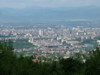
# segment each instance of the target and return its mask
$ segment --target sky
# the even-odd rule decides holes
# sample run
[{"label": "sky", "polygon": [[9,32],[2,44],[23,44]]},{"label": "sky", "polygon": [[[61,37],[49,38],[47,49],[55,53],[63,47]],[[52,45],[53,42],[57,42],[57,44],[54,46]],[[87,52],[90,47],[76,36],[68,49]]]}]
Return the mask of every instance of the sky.
[{"label": "sky", "polygon": [[6,8],[4,7],[11,8],[23,8],[27,7],[34,6],[49,7],[74,7],[87,6],[91,5],[100,6],[100,0],[0,0],[0,8]]}]

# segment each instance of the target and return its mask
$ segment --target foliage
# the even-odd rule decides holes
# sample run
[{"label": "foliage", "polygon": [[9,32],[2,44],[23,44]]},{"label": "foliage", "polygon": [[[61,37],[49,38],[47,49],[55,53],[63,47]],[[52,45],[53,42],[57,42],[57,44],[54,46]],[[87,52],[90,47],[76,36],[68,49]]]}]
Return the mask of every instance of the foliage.
[{"label": "foliage", "polygon": [[85,66],[85,72],[86,70],[85,74],[88,75],[99,75],[100,73],[100,52],[99,48],[96,48],[96,51],[93,51],[89,52],[89,57],[86,61]]},{"label": "foliage", "polygon": [[83,75],[82,69],[83,65],[80,61],[76,59],[75,61],[73,58],[69,58],[67,59],[62,59],[61,58],[60,63],[62,66],[63,71],[64,69],[65,75]]},{"label": "foliage", "polygon": [[[20,55],[20,57],[17,57],[16,54],[13,53],[14,47],[13,49],[13,44],[11,40],[8,40],[8,41],[4,39],[3,41],[0,41],[0,75],[99,75],[100,69],[100,52],[99,48],[96,48],[96,50],[90,51],[88,56],[82,55],[84,54],[79,54],[77,53],[75,58],[71,57],[67,59],[59,58],[59,60],[57,61],[52,60],[54,61],[52,61],[48,59],[47,60],[49,60],[49,62],[44,62],[41,61],[37,62],[33,62],[32,59],[37,58],[32,56],[30,57],[23,57],[23,55]],[[81,56],[83,56],[83,57],[86,61],[87,62],[82,62]],[[46,61],[46,60],[47,59],[43,57],[39,57],[40,60],[43,59]]]},{"label": "foliage", "polygon": [[84,40],[80,43],[78,44],[82,45],[87,44],[91,44],[95,46],[93,47],[97,47],[98,45],[97,41],[93,39],[82,39]]},{"label": "foliage", "polygon": [[64,45],[70,46],[70,44],[69,44],[64,41],[63,44]]},{"label": "foliage", "polygon": [[84,39],[82,43],[90,43],[95,40],[89,39]]},{"label": "foliage", "polygon": [[100,37],[98,36],[99,37],[95,37],[95,39],[100,40]]},{"label": "foliage", "polygon": [[81,38],[76,38],[75,40],[80,42],[81,40]]},{"label": "foliage", "polygon": [[25,48],[36,47],[36,46],[28,42],[28,39],[17,39],[16,42],[13,43],[14,48],[17,49],[21,49]]}]

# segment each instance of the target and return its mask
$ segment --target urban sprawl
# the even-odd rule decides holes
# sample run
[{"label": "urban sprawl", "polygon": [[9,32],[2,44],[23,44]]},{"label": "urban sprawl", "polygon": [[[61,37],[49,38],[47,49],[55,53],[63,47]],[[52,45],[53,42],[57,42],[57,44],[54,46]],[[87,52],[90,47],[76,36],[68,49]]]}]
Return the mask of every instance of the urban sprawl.
[{"label": "urban sprawl", "polygon": [[[9,26],[0,25],[0,40],[4,39],[5,38],[6,40],[11,39],[13,42],[15,49],[14,47],[14,52],[19,56],[21,54],[23,54],[23,56],[35,56],[33,57],[37,58],[41,57],[42,61],[45,61],[45,59],[51,60],[53,59],[57,60],[59,57],[68,58],[75,55],[75,53],[77,53],[88,54],[90,50],[94,49],[94,51],[96,47],[99,47],[100,43],[100,28],[92,27],[79,26],[73,27],[68,26],[68,27],[64,25],[56,25],[53,27],[47,26],[49,27],[40,27],[40,28],[38,27],[42,25],[41,24],[37,24],[39,25],[30,26],[30,28],[25,26],[13,26],[9,25]],[[16,43],[18,43],[18,42],[22,43],[21,45]]]}]

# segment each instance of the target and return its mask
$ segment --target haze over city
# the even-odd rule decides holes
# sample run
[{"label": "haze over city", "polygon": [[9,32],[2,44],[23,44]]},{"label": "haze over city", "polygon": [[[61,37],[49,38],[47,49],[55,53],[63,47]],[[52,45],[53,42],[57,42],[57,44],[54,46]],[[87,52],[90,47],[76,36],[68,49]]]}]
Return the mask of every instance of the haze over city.
[{"label": "haze over city", "polygon": [[23,8],[27,7],[34,6],[49,7],[74,7],[87,6],[92,5],[96,6],[100,6],[100,0],[0,0],[0,8]]}]

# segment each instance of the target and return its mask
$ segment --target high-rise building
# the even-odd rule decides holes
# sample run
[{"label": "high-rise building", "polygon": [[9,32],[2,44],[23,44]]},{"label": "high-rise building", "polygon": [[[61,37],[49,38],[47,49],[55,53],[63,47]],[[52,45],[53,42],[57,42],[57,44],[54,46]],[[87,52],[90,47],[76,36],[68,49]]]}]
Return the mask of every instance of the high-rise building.
[{"label": "high-rise building", "polygon": [[43,31],[41,30],[39,30],[39,35],[42,36],[43,36]]}]

